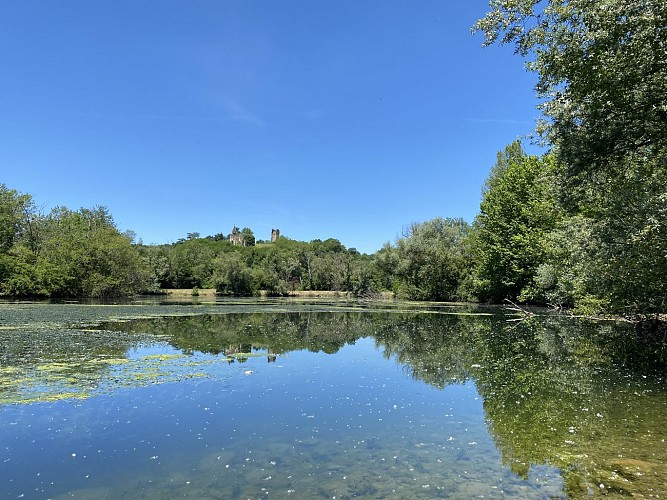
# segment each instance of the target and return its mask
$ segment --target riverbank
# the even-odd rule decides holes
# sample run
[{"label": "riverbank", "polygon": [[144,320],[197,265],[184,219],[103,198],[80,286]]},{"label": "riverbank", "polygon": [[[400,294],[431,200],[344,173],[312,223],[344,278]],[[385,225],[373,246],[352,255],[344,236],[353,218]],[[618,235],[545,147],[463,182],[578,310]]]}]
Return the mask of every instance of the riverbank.
[{"label": "riverbank", "polygon": [[[353,297],[351,292],[337,291],[298,290],[289,293],[288,297],[323,298]],[[162,289],[161,293],[165,295],[176,297],[192,297],[194,289]],[[205,297],[216,297],[216,289],[197,289],[194,296]],[[377,298],[384,300],[390,300],[394,298],[393,292],[380,292]],[[267,292],[261,289],[260,296],[267,297]]]}]

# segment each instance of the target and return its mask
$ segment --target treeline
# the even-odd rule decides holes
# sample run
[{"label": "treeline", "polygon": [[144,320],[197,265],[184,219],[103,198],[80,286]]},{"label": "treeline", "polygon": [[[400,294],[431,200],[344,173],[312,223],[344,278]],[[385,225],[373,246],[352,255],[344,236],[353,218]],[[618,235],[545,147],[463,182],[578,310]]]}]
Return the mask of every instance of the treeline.
[{"label": "treeline", "polygon": [[[647,231],[643,238],[627,237],[628,230],[636,234],[637,228],[617,223],[619,213],[612,220],[593,216],[595,207],[581,205],[574,211],[563,202],[561,168],[553,152],[540,157],[526,155],[518,141],[501,151],[484,186],[480,212],[471,226],[462,219],[440,218],[408,226],[394,244],[388,243],[374,255],[365,255],[332,239],[303,242],[281,237],[274,243],[255,243],[252,231],[246,228],[247,245],[234,245],[223,234],[201,237],[195,232],[173,244],[147,245],[134,243],[134,234],[119,232],[109,211],[103,207],[73,211],[59,207],[44,217],[37,212],[31,197],[0,185],[0,293],[5,296],[100,297],[153,293],[172,288],[214,288],[223,295],[252,296],[262,290],[271,295],[285,295],[295,290],[328,290],[346,292],[356,296],[373,296],[382,291],[392,291],[400,298],[416,300],[501,302],[506,298],[517,302],[574,307],[589,313],[608,312],[642,314],[664,312],[667,281],[667,244]],[[636,205],[630,203],[622,212],[623,216]]]},{"label": "treeline", "polygon": [[244,296],[256,295],[261,289],[271,295],[285,295],[294,290],[315,290],[347,292],[359,296],[375,294],[379,278],[372,276],[372,257],[347,248],[335,239],[301,242],[282,237],[274,243],[256,243],[251,230],[244,227],[242,244],[234,245],[222,234],[204,237],[192,233],[173,244],[145,245],[134,242],[134,233],[119,231],[105,206],[74,211],[61,207],[54,208],[48,215],[40,215],[32,198],[0,183],[0,296],[31,297],[104,297],[127,296],[139,293],[157,293],[166,288],[214,288],[221,294]]},{"label": "treeline", "polygon": [[348,249],[336,239],[316,240],[309,242],[296,241],[282,236],[274,243],[240,244],[235,245],[221,235],[204,237],[192,237],[169,245],[137,246],[138,253],[147,264],[150,271],[152,289],[157,290],[167,288],[214,288],[221,294],[244,296],[256,295],[260,290],[275,296],[286,295],[295,290],[314,290],[347,292],[359,296],[370,295],[379,289],[376,284],[377,278],[372,275],[372,257],[360,253],[354,248]]},{"label": "treeline", "polygon": [[571,305],[591,311],[607,311],[635,316],[657,315],[666,311],[667,301],[667,34],[667,3],[662,0],[611,0],[603,2],[576,1],[507,0],[491,3],[491,11],[473,27],[485,36],[486,43],[512,44],[519,55],[527,57],[527,67],[538,75],[536,91],[544,118],[537,131],[551,152],[540,158],[526,157],[514,148],[508,149],[491,176],[477,222],[479,229],[475,243],[481,271],[476,282],[482,297],[496,300],[504,295]]},{"label": "treeline", "polygon": [[401,236],[372,255],[362,254],[333,238],[302,243],[282,236],[274,243],[256,241],[250,228],[243,228],[243,244],[233,244],[222,234],[203,237],[194,232],[172,244],[152,245],[135,244],[132,232],[120,233],[106,207],[72,211],[60,206],[44,217],[36,212],[32,198],[0,184],[0,293],[5,296],[102,297],[148,293],[177,288],[214,288],[223,295],[252,296],[261,291],[277,297],[301,290],[337,291],[370,298],[389,290],[399,298],[412,300],[498,302],[508,299],[519,302],[574,308],[587,313],[611,312],[637,316],[664,312],[667,282],[667,246],[661,232],[650,233],[644,225],[643,237],[634,237],[640,228],[618,222],[637,206],[631,201],[610,219],[601,217],[594,206],[580,204],[573,210],[563,193],[562,166],[553,152],[538,157],[527,155],[517,140],[500,152],[484,186],[480,210],[472,225],[462,219],[438,218],[406,227]]}]

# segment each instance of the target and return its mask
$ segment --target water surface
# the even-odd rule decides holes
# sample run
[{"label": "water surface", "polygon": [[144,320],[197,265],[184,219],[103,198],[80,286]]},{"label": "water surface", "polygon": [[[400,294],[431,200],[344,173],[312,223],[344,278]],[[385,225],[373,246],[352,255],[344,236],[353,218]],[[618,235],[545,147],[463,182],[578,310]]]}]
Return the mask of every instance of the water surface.
[{"label": "water surface", "polygon": [[545,317],[510,323],[502,310],[466,306],[344,302],[228,301],[210,304],[56,305],[34,304],[0,304],[0,436],[4,495],[8,498],[159,498],[182,497],[215,498],[534,498],[664,496],[667,491],[667,398],[664,344],[623,324]]}]

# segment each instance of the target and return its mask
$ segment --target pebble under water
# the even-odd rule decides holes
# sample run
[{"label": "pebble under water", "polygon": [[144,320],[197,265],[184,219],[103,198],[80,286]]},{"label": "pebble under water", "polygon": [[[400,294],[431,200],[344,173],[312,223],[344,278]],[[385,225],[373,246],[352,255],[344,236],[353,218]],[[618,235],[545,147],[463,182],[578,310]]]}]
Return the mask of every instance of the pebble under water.
[{"label": "pebble under water", "polygon": [[[5,498],[500,498],[539,499],[624,494],[622,468],[587,458],[595,435],[604,436],[605,428],[591,428],[595,422],[628,417],[641,403],[658,421],[634,423],[657,447],[629,458],[652,480],[642,484],[646,495],[665,493],[659,476],[664,466],[665,404],[664,380],[659,373],[636,380],[631,370],[605,358],[582,366],[580,339],[553,346],[559,335],[541,340],[538,348],[553,371],[527,376],[524,368],[535,362],[536,353],[525,352],[522,369],[517,349],[493,359],[495,340],[506,326],[497,318],[388,311],[295,311],[212,313],[157,317],[155,310],[145,317],[130,319],[117,310],[112,322],[103,314],[63,326],[35,327],[28,320],[0,330],[11,354],[4,357],[0,433],[2,452],[2,492]],[[59,354],[37,353],[39,336],[61,335],[65,343],[70,331],[80,345],[98,336],[124,340],[112,349],[108,343],[71,346]],[[611,402],[600,392],[604,385],[628,396],[628,402]],[[600,454],[619,455],[611,442],[597,450]],[[609,407],[624,403],[630,410],[612,416]],[[31,337],[31,347],[13,345],[21,335]],[[509,383],[524,378],[521,395]],[[619,439],[614,433],[620,422],[611,422],[610,439]],[[577,376],[556,372],[578,366]],[[622,441],[632,449],[632,431]],[[587,354],[601,350],[587,343]],[[68,354],[77,362],[69,366]]]}]

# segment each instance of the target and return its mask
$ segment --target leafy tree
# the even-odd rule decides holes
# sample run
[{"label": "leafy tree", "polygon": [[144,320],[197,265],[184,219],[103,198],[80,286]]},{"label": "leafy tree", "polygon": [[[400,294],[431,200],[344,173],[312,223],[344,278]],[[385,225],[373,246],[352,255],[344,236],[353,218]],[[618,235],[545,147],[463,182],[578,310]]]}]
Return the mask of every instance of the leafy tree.
[{"label": "leafy tree", "polygon": [[418,224],[414,224],[409,227],[405,236],[397,241],[394,259],[386,249],[383,256],[388,262],[395,261],[399,296],[417,300],[458,300],[458,289],[467,268],[467,257],[466,242],[471,227],[462,219],[437,218]]},{"label": "leafy tree", "polygon": [[26,245],[16,245],[7,253],[0,253],[0,294],[12,296],[49,296],[48,292],[44,287],[36,265],[36,255]]},{"label": "leafy tree", "polygon": [[175,288],[172,279],[172,270],[170,256],[171,245],[138,245],[137,249],[149,271],[149,277],[146,291],[152,293],[159,293],[162,288]]},{"label": "leafy tree", "polygon": [[538,73],[539,81],[536,88],[546,119],[544,131],[549,142],[558,146],[559,157],[572,176],[582,176],[593,183],[617,172],[609,172],[610,165],[616,165],[630,154],[641,151],[650,157],[667,154],[667,30],[667,4],[662,0],[608,0],[600,3],[587,0],[492,0],[490,12],[475,25],[474,29],[483,31],[487,45],[496,42],[513,43],[519,55],[532,56],[527,66]]},{"label": "leafy tree", "polygon": [[529,58],[528,67],[537,72],[539,79],[536,90],[541,99],[545,120],[541,125],[541,132],[558,157],[562,199],[572,215],[580,214],[591,221],[596,246],[594,262],[597,274],[586,286],[595,292],[597,301],[614,311],[639,314],[664,312],[666,304],[667,264],[664,257],[667,253],[667,138],[667,5],[663,0],[608,0],[600,3],[583,0],[494,0],[486,17],[478,21],[475,28],[484,32],[487,43],[513,43],[518,53]]},{"label": "leafy tree", "polygon": [[254,281],[253,273],[238,253],[232,253],[217,258],[212,262],[213,268],[213,282],[218,293],[239,296],[251,296],[256,294],[257,290]]},{"label": "leafy tree", "polygon": [[106,207],[95,207],[74,212],[62,207],[56,207],[47,218],[43,239],[36,261],[36,267],[45,291],[51,296],[69,296],[98,297],[128,295],[135,293],[145,288],[148,274],[143,262],[128,236],[121,233],[116,228],[111,215]]},{"label": "leafy tree", "polygon": [[30,228],[35,211],[31,195],[22,194],[15,190],[7,188],[5,184],[0,183],[0,252],[7,252]]},{"label": "leafy tree", "polygon": [[559,307],[575,307],[587,313],[597,313],[603,308],[603,304],[596,297],[595,289],[598,272],[595,253],[597,248],[592,221],[584,216],[564,217],[544,238],[544,261],[535,269],[534,284],[534,298],[542,302]]},{"label": "leafy tree", "polygon": [[255,237],[253,232],[250,228],[246,227],[244,227],[241,231],[241,233],[243,237],[244,245],[247,246],[254,246],[255,244]]},{"label": "leafy tree", "polygon": [[658,157],[651,160],[633,163],[635,174],[623,176],[613,180],[603,202],[590,211],[593,219],[596,248],[596,264],[597,272],[594,281],[599,299],[608,305],[610,310],[623,314],[644,316],[664,313],[667,307],[667,164],[657,167]]},{"label": "leafy tree", "polygon": [[508,168],[510,164],[524,159],[528,156],[524,151],[520,140],[515,140],[507,146],[502,151],[498,151],[496,157],[496,162],[492,168],[482,188],[482,195],[484,196],[488,191],[492,189]]},{"label": "leafy tree", "polygon": [[210,247],[207,240],[197,239],[191,239],[174,245],[170,252],[171,256],[171,263],[173,275],[173,283],[176,288],[193,288],[194,286],[201,287],[210,279],[212,272],[210,266],[212,260],[215,256],[214,252]]},{"label": "leafy tree", "polygon": [[350,255],[353,256],[352,262],[351,291],[355,297],[376,297],[382,288],[379,282],[378,277],[372,264],[373,260],[371,256],[351,252],[355,249],[350,249]]},{"label": "leafy tree", "polygon": [[396,248],[387,241],[380,250],[373,255],[372,266],[378,288],[395,292],[398,290],[399,283],[397,277],[396,272],[399,262],[399,257]]},{"label": "leafy tree", "polygon": [[502,168],[494,167],[486,184],[488,188],[480,205],[480,212],[475,220],[473,244],[476,264],[474,283],[480,299],[498,302],[507,299],[531,300],[536,298],[533,281],[537,268],[545,259],[544,239],[562,216],[557,202],[553,173],[556,165],[554,157],[550,155],[541,158],[527,155],[512,145],[506,149],[503,158],[506,163]]},{"label": "leafy tree", "polygon": [[319,240],[315,240],[311,241],[311,246],[313,250],[316,255],[321,255],[327,253],[338,253],[345,252],[345,246],[338,240],[334,238],[329,238],[323,241]]}]

